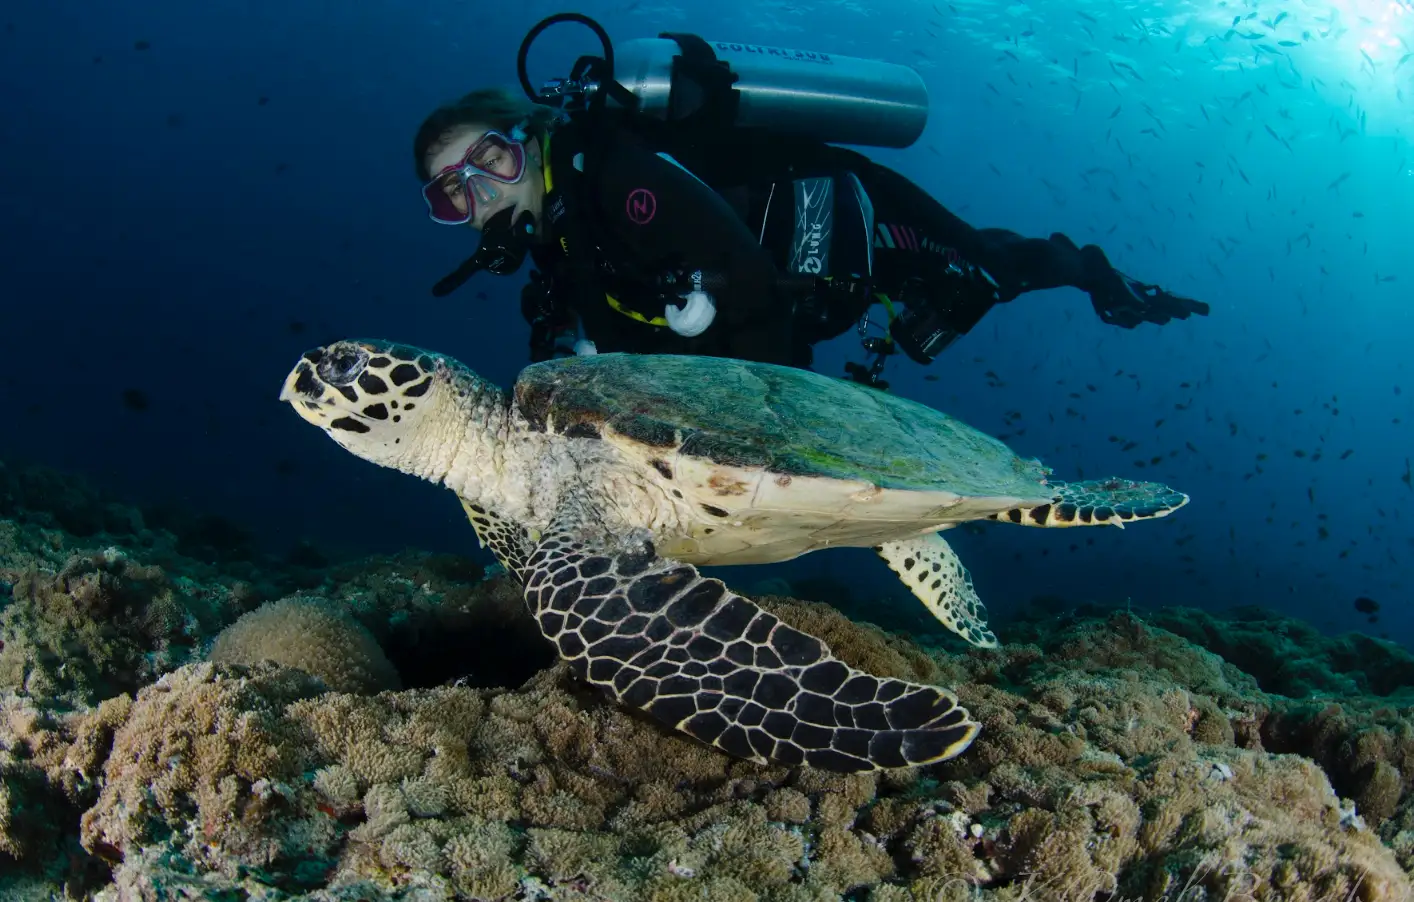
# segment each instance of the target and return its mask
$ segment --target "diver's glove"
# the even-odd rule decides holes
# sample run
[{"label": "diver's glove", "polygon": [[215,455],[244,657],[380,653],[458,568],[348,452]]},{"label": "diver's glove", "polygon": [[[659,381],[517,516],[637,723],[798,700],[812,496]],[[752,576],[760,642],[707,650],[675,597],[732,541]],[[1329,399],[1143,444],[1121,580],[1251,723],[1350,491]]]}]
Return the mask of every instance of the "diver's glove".
[{"label": "diver's glove", "polygon": [[1080,249],[1084,275],[1080,287],[1090,295],[1093,307],[1103,322],[1130,330],[1145,322],[1163,325],[1174,319],[1186,319],[1195,313],[1206,317],[1210,310],[1209,304],[1167,292],[1156,285],[1140,282],[1114,268],[1100,247],[1088,244]]}]

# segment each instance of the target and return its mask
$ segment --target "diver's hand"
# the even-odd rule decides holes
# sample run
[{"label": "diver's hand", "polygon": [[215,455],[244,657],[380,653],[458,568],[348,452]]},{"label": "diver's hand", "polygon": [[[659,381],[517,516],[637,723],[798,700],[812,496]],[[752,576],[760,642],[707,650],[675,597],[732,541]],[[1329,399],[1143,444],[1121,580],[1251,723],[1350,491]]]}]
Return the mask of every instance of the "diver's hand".
[{"label": "diver's hand", "polygon": [[1098,246],[1088,245],[1080,249],[1085,269],[1085,289],[1090,295],[1094,309],[1104,323],[1131,329],[1145,322],[1163,325],[1174,319],[1186,319],[1195,313],[1206,317],[1211,309],[1208,304],[1168,292],[1156,285],[1140,282],[1115,269]]}]

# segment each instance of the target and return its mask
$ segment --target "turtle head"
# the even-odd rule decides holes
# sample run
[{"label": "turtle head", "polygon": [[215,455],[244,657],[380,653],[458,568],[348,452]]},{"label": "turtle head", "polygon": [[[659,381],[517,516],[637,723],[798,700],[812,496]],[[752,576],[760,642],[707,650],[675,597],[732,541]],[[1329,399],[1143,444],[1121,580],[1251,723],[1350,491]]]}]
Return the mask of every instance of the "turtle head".
[{"label": "turtle head", "polygon": [[461,364],[443,356],[405,345],[379,340],[344,340],[306,352],[286,378],[279,399],[289,403],[304,420],[321,428],[342,447],[365,460],[439,482],[447,475],[472,423],[472,411],[490,386]]}]

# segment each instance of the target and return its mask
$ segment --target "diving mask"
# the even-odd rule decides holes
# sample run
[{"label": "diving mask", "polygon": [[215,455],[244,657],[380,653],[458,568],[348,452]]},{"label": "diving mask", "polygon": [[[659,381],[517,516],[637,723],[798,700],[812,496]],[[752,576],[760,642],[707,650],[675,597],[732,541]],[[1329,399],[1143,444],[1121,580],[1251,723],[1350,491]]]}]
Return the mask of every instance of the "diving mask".
[{"label": "diving mask", "polygon": [[441,170],[423,186],[422,192],[431,219],[441,224],[458,225],[473,222],[479,208],[499,198],[497,186],[517,183],[524,177],[526,157],[523,132],[518,126],[509,137],[496,131],[489,131],[469,147],[461,160]]}]

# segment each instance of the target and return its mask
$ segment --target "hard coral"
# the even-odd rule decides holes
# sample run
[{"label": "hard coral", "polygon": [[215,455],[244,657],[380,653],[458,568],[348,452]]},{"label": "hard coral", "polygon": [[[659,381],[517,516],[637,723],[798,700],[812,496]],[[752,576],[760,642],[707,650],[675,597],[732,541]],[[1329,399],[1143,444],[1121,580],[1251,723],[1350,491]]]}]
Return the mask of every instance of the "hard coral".
[{"label": "hard coral", "polygon": [[105,785],[95,805],[82,816],[83,847],[101,858],[117,861],[130,852],[170,837],[185,837],[178,847],[187,858],[216,866],[233,853],[268,867],[281,860],[294,864],[302,850],[302,841],[284,829],[289,782],[298,780],[305,769],[303,733],[281,713],[288,702],[320,692],[320,684],[295,671],[274,669],[232,670],[206,664],[185,667],[140,692],[125,723],[117,729],[103,772]]},{"label": "hard coral", "polygon": [[[11,659],[73,697],[67,710],[52,697],[0,695],[0,768],[5,779],[3,843],[46,868],[80,835],[94,858],[114,865],[107,890],[76,880],[76,893],[104,900],[230,898],[337,900],[758,900],[764,902],[1063,899],[1241,897],[1297,902],[1354,893],[1365,902],[1404,899],[1412,888],[1396,857],[1414,858],[1414,809],[1403,784],[1414,772],[1414,729],[1405,710],[1348,699],[1303,707],[1260,691],[1248,676],[1183,638],[1126,614],[1013,628],[1008,647],[949,656],[849,620],[828,607],[769,597],[761,602],[791,624],[826,638],[845,661],[877,673],[949,685],[985,727],[968,753],[939,766],[873,775],[840,775],[731,760],[610,701],[556,665],[510,690],[506,670],[475,673],[476,683],[366,695],[336,693],[294,668],[188,664],[157,683],[92,708],[93,682],[61,684],[67,672],[33,652]],[[494,595],[493,613],[525,626],[518,593],[508,580],[455,588],[441,563],[391,558],[360,570],[349,564],[323,591],[382,636],[400,635],[408,656],[452,607],[461,619]],[[154,611],[131,646],[163,629],[202,633],[183,577],[166,577],[177,606],[111,607],[118,597],[85,594],[115,574],[141,586],[137,573],[89,561],[52,604],[25,587],[26,619],[43,603],[62,625],[101,611]],[[441,665],[418,670],[418,682],[465,676]],[[228,611],[247,608],[265,593],[253,591],[226,605]],[[1380,823],[1393,852],[1362,822]],[[147,683],[165,664],[136,672]],[[33,565],[48,580],[64,569]],[[28,565],[0,577],[14,584]]]},{"label": "hard coral", "polygon": [[[73,692],[91,701],[133,690],[157,675],[155,650],[183,642],[185,601],[163,569],[138,563],[116,548],[101,552],[71,556],[56,574],[32,566],[18,573],[12,590],[13,602],[0,613],[0,685],[37,695],[50,696]],[[184,660],[187,652],[178,652],[173,667]]]},{"label": "hard coral", "polygon": [[321,680],[336,692],[371,693],[400,687],[398,675],[370,632],[351,617],[321,599],[296,597],[267,603],[240,618],[217,637],[209,656],[211,662],[231,664],[255,664],[265,661],[299,669]]}]

